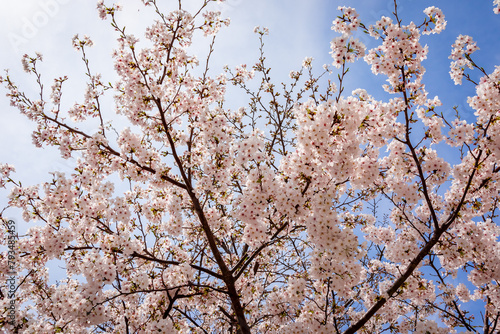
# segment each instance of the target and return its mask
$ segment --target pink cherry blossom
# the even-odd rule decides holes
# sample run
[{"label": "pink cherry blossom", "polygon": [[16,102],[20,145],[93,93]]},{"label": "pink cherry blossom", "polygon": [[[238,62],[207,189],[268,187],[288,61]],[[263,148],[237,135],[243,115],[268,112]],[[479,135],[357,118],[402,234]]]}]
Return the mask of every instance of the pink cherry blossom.
[{"label": "pink cherry blossom", "polygon": [[[452,46],[450,75],[457,85],[465,79],[474,87],[467,101],[474,114],[458,110],[450,117],[445,100],[431,94],[425,79],[429,47],[421,42],[422,35],[441,33],[446,26],[445,16],[437,7],[424,8],[423,23],[404,22],[395,1],[393,17],[383,16],[372,25],[364,25],[363,11],[341,6],[332,27],[331,55],[338,74],[327,64],[317,74],[313,57],[305,57],[282,83],[276,81],[266,59],[264,41],[270,30],[256,26],[260,54],[255,65],[226,66],[224,74],[216,74],[211,67],[212,40],[229,21],[206,0],[193,12],[185,11],[181,0],[177,9],[164,14],[156,0],[141,1],[159,16],[142,34],[132,34],[119,22],[121,6],[97,3],[98,16],[109,21],[118,38],[112,55],[117,79],[111,84],[105,74],[95,73],[85,50],[93,44],[91,38],[74,36],[72,45],[84,60],[86,81],[80,101],[66,100],[67,76],[52,79],[50,93],[45,92],[40,70],[42,55],[22,56],[22,67],[38,83],[38,94],[20,88],[8,72],[0,78],[13,107],[36,124],[32,136],[35,147],[55,146],[69,167],[67,172],[54,171],[45,181],[35,185],[17,181],[14,166],[0,163],[0,187],[8,190],[8,206],[0,211],[1,229],[0,277],[2,282],[0,322],[8,332],[37,333],[77,333],[100,332],[127,333],[450,333],[497,332],[500,312],[500,228],[497,217],[500,200],[500,66],[485,71],[472,56],[479,48],[470,36],[460,35]],[[383,76],[385,95],[371,87],[346,91],[349,67],[363,60],[375,75]],[[6,215],[16,211],[29,227],[25,233],[14,231],[18,223]],[[17,324],[9,323],[10,291],[15,291]],[[202,37],[209,38],[207,58],[194,54]],[[107,111],[107,99],[114,102],[116,119]],[[239,88],[248,99],[232,93]],[[361,43],[358,32],[367,36]]]}]

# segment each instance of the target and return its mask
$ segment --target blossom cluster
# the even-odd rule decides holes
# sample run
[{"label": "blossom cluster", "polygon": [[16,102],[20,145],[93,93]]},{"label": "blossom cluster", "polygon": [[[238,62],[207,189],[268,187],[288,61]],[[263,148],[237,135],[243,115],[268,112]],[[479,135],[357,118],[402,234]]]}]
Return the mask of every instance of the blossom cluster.
[{"label": "blossom cluster", "polygon": [[205,36],[210,35],[215,35],[220,29],[223,25],[228,26],[231,20],[227,19],[221,19],[220,17],[221,13],[220,12],[216,12],[210,11],[211,12],[206,12],[202,14],[205,19],[204,25],[202,29],[203,29]]},{"label": "blossom cluster", "polygon": [[363,43],[360,42],[359,39],[350,38],[347,34],[340,37],[334,38],[331,42],[331,54],[334,60],[333,65],[339,69],[344,63],[355,62],[356,58],[360,58],[364,56],[366,48]]},{"label": "blossom cluster", "polygon": [[269,29],[266,27],[255,26],[253,30],[253,32],[262,36],[264,35],[268,35],[269,33]]},{"label": "blossom cluster", "polygon": [[86,46],[88,47],[92,47],[93,46],[93,42],[90,38],[90,37],[86,35],[81,40],[78,35],[77,33],[73,38],[72,40],[72,44],[75,50],[80,50]]},{"label": "blossom cluster", "polygon": [[474,139],[475,133],[473,124],[469,124],[464,120],[455,119],[452,123],[452,127],[448,133],[449,139],[447,143],[452,146],[460,146],[464,144],[471,145]]},{"label": "blossom cluster", "polygon": [[445,28],[447,23],[445,19],[445,17],[440,9],[433,6],[432,6],[425,9],[424,12],[430,18],[430,22],[431,22],[435,25],[433,29],[429,29],[429,23],[426,23],[425,27],[422,33],[425,34],[433,34],[437,33],[438,34],[442,32]]},{"label": "blossom cluster", "polygon": [[254,76],[256,71],[252,70],[250,72],[247,68],[246,64],[242,64],[242,65],[236,67],[236,71],[233,76],[232,80],[233,82],[238,84],[242,84],[248,80],[251,80]]},{"label": "blossom cluster", "polygon": [[24,55],[23,56],[21,60],[23,68],[23,70],[27,73],[32,72],[34,69],[34,65],[35,65],[37,61],[43,61],[43,57],[40,53],[36,53],[36,55],[35,57],[31,57],[26,54]]},{"label": "blossom cluster", "polygon": [[460,35],[452,46],[452,50],[451,54],[449,58],[453,60],[450,65],[450,75],[455,84],[457,85],[461,84],[463,79],[464,73],[466,67],[472,70],[473,66],[470,60],[470,55],[479,49],[477,46],[476,42],[473,41],[472,37],[465,35]]},{"label": "blossom cluster", "polygon": [[5,188],[7,178],[8,180],[11,172],[15,171],[15,170],[13,166],[8,164],[0,164],[0,176],[1,174],[0,183],[0,188]]},{"label": "blossom cluster", "polygon": [[120,11],[122,8],[122,6],[118,4],[114,4],[110,7],[106,7],[104,3],[104,0],[98,0],[97,4],[97,8],[99,16],[102,20],[106,19],[107,15],[114,15],[116,11]]},{"label": "blossom cluster", "polygon": [[359,18],[359,15],[354,8],[342,6],[338,6],[338,10],[341,11],[342,15],[338,17],[333,21],[332,30],[342,34],[346,34],[350,35],[354,31],[356,31],[359,26],[361,22]]},{"label": "blossom cluster", "polygon": [[61,101],[62,89],[61,91],[63,82],[67,80],[68,78],[69,77],[65,76],[54,80],[54,83],[51,88],[52,91],[51,96],[51,100],[54,105],[59,105]]},{"label": "blossom cluster", "polygon": [[[420,35],[419,31],[414,23],[404,26],[400,26],[389,21],[385,20],[377,25],[385,25],[383,29],[384,38],[381,46],[370,50],[363,59],[371,66],[373,74],[383,74],[387,76],[389,85],[383,86],[385,90],[392,93],[400,91],[403,86],[407,87],[412,95],[422,96],[416,93],[423,88],[421,81],[423,75],[425,71],[421,63],[427,56],[427,46],[423,46],[419,43]],[[401,70],[402,66],[406,72],[403,74]]]}]

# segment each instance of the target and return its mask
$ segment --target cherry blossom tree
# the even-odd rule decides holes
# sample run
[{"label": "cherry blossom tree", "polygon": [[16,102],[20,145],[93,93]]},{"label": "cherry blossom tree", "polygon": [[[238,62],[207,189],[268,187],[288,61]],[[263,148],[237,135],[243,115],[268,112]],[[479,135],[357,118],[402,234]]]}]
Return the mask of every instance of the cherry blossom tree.
[{"label": "cherry blossom tree", "polygon": [[[56,78],[47,98],[39,69],[42,55],[23,56],[23,67],[39,84],[40,96],[24,94],[8,73],[0,78],[14,107],[38,126],[32,137],[35,146],[57,146],[63,158],[74,164],[71,173],[54,172],[50,181],[26,187],[13,176],[14,166],[0,164],[0,187],[10,187],[9,208],[20,208],[24,219],[35,224],[18,239],[13,262],[8,250],[0,255],[0,278],[5,283],[16,264],[16,322],[8,319],[10,302],[2,285],[0,323],[8,332],[31,333],[356,333],[498,333],[500,329],[500,228],[498,221],[500,162],[500,66],[488,74],[471,55],[479,48],[470,36],[459,36],[452,47],[450,75],[457,85],[465,78],[477,93],[468,100],[475,113],[474,123],[461,119],[459,109],[454,120],[442,115],[439,97],[430,98],[422,81],[428,48],[420,43],[421,34],[438,34],[447,26],[443,12],[433,6],[423,11],[421,24],[401,22],[395,0],[393,18],[383,17],[373,25],[364,25],[355,9],[341,6],[332,28],[340,35],[331,41],[332,64],[317,74],[310,57],[280,85],[271,80],[263,48],[266,28],[255,28],[261,42],[260,57],[255,66],[240,66],[213,77],[208,68],[217,31],[230,22],[211,9],[211,0],[200,1],[199,11],[188,13],[179,0],[178,9],[164,14],[155,0],[142,0],[158,17],[145,32],[144,42],[124,31],[117,12],[121,7],[98,1],[99,17],[109,20],[119,36],[113,56],[118,82],[111,84],[94,72],[86,53],[93,41],[75,36],[72,46],[82,54],[88,78],[83,101],[68,109],[62,105],[65,77]],[[347,94],[343,91],[349,64],[360,58],[370,65],[374,74],[387,77],[388,100],[378,100],[361,88]],[[247,93],[251,104],[230,110],[225,92],[230,85]],[[207,58],[201,61],[189,51],[194,36],[199,34],[211,41]],[[104,102],[107,95],[114,96],[116,111],[130,123],[118,130]],[[66,276],[52,284],[48,262],[55,259],[62,263]],[[379,41],[371,50],[352,35],[357,30]],[[8,248],[9,221],[2,210],[2,244]],[[442,149],[456,151],[461,161],[452,166],[443,156]],[[482,74],[478,83],[470,76],[471,69]],[[495,12],[499,13],[500,1],[494,0]],[[457,274],[467,278],[457,284]]]}]

